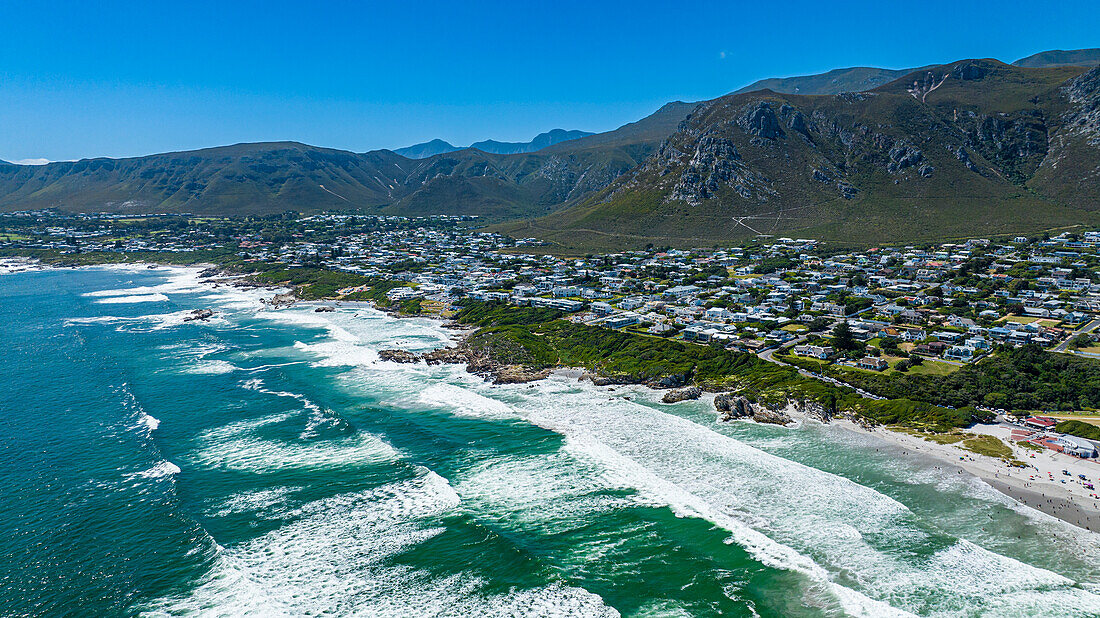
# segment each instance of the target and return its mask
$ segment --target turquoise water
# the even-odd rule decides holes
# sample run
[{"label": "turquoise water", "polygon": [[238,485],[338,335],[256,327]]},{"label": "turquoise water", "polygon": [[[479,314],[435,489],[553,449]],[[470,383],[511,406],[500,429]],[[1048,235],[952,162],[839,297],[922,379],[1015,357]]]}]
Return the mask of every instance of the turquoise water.
[{"label": "turquoise water", "polygon": [[[376,350],[392,347],[425,350],[447,344],[451,336],[432,321],[395,319],[358,306],[317,314],[307,306],[268,312],[256,293],[201,284],[190,269],[101,268],[0,275],[0,315],[5,374],[0,391],[0,524],[8,533],[1,538],[0,615],[729,616],[935,615],[940,616],[1100,616],[1100,544],[1096,536],[1016,505],[980,482],[901,455],[866,437],[810,423],[795,429],[739,423],[718,425],[706,401],[664,405],[642,388],[597,388],[562,376],[531,385],[493,386],[450,366],[401,365],[377,361]],[[182,322],[186,312],[204,306],[220,312],[211,322]]]}]

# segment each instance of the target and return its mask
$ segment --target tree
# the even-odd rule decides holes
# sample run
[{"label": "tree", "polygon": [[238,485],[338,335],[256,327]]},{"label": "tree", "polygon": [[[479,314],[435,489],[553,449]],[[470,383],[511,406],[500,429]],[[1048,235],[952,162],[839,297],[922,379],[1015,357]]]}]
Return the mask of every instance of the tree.
[{"label": "tree", "polygon": [[859,344],[854,338],[847,321],[842,321],[832,330],[832,340],[833,346],[840,350],[853,350],[858,348]]}]

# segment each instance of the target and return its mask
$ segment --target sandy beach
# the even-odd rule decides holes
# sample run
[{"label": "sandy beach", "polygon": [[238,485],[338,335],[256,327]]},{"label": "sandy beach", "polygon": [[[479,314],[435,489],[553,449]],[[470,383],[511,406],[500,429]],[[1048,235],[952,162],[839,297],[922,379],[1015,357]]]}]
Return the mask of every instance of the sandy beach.
[{"label": "sandy beach", "polygon": [[[998,425],[977,425],[965,431],[975,434],[991,435],[1000,439],[1012,448],[1015,458],[1027,464],[1026,469],[1010,466],[1000,459],[971,452],[954,445],[947,445],[931,442],[914,435],[893,431],[884,427],[865,429],[850,421],[840,419],[832,422],[837,426],[857,433],[873,435],[906,451],[932,458],[958,470],[960,474],[970,474],[983,480],[999,491],[1023,504],[1093,532],[1100,532],[1100,491],[1087,489],[1083,483],[1087,482],[1095,484],[1100,476],[1100,463],[1094,460],[1085,460],[1048,450],[1038,452],[1020,447],[1010,440],[1011,428]],[[1088,481],[1081,481],[1078,474],[1084,474]]]}]

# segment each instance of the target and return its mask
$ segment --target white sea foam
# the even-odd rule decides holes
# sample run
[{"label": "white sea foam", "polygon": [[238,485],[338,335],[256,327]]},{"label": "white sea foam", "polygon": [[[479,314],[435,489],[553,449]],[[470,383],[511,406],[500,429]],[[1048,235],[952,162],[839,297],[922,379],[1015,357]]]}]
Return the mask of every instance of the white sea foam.
[{"label": "white sea foam", "polygon": [[[377,465],[398,460],[399,456],[394,448],[377,436],[366,432],[358,432],[341,439],[332,439],[315,442],[278,441],[261,438],[256,433],[258,429],[285,421],[296,414],[292,412],[255,419],[240,421],[208,430],[199,436],[200,448],[191,455],[195,465],[248,471],[262,474],[289,469],[330,469],[353,465]],[[261,379],[253,378],[242,383],[242,387],[274,396],[296,399],[311,416],[298,440],[306,440],[311,429],[316,429],[314,417],[326,415],[322,408],[301,394],[267,389]]]},{"label": "white sea foam", "polygon": [[305,505],[287,515],[295,521],[236,547],[222,548],[217,564],[205,581],[185,597],[165,599],[147,613],[155,615],[195,614],[205,616],[263,615],[268,616],[327,615],[360,616],[615,616],[596,596],[579,589],[558,585],[500,595],[480,595],[481,579],[464,573],[440,577],[405,566],[388,566],[386,559],[442,533],[434,519],[457,507],[460,499],[444,478],[426,470],[416,477],[363,492],[343,494]]},{"label": "white sea foam", "polygon": [[[1012,599],[1002,607],[1041,605],[1021,598],[1043,599],[1072,616],[1074,606],[1100,612],[1099,598],[1060,575],[999,555],[963,541],[936,556],[935,565],[923,564],[880,548],[881,543],[918,546],[935,542],[905,506],[884,495],[843,478],[776,457],[674,415],[620,399],[607,402],[601,392],[556,378],[535,388],[475,386],[463,395],[450,386],[426,389],[421,402],[437,407],[450,401],[456,415],[517,416],[567,436],[565,452],[606,467],[609,484],[632,487],[668,505],[681,515],[701,517],[731,532],[731,538],[766,565],[801,572],[837,597],[849,613],[867,615],[898,613],[911,604],[916,611],[928,596],[941,599],[944,607],[967,607],[975,610],[1000,594]],[[834,581],[834,572],[845,572],[880,601]],[[987,568],[991,563],[1013,574],[1000,578]],[[978,594],[970,595],[953,582],[963,582]],[[509,405],[479,399],[506,398]],[[930,578],[930,569],[941,575]]]},{"label": "white sea foam", "polygon": [[159,293],[155,294],[140,294],[124,296],[105,297],[95,301],[100,304],[126,304],[150,302],[163,302],[168,300],[168,296],[164,294]]},{"label": "white sea foam", "polygon": [[463,416],[501,418],[520,418],[514,409],[502,402],[481,395],[456,385],[444,383],[435,383],[420,391],[419,398],[421,403],[446,410]]},{"label": "white sea foam", "polygon": [[200,374],[227,374],[241,369],[228,361],[220,360],[201,360],[186,367],[185,371],[189,373]]},{"label": "white sea foam", "polygon": [[147,413],[143,412],[142,413],[139,418],[141,424],[146,427],[149,433],[151,433],[160,427],[160,421]]},{"label": "white sea foam", "polygon": [[217,315],[204,321],[190,321],[186,318],[193,317],[192,311],[183,310],[169,313],[138,316],[97,316],[65,319],[65,326],[75,326],[87,324],[119,324],[118,330],[124,332],[142,332],[157,331],[176,327],[187,323],[195,325],[220,326],[227,323],[223,316]]},{"label": "white sea foam", "polygon": [[271,518],[278,517],[285,517],[291,510],[286,506],[290,496],[303,488],[297,487],[280,486],[275,488],[242,492],[231,496],[220,501],[207,510],[207,514],[212,517],[223,517],[236,514],[247,513]]},{"label": "white sea foam", "polygon": [[127,478],[132,479],[140,478],[149,479],[156,479],[169,478],[181,472],[180,468],[170,461],[164,460],[150,468],[139,472],[127,475]]}]

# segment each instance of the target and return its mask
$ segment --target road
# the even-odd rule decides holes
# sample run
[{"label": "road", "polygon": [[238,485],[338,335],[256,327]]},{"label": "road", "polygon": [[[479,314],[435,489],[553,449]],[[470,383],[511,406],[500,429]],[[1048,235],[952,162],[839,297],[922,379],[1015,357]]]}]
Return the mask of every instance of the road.
[{"label": "road", "polygon": [[[805,377],[830,383],[837,386],[851,388],[859,395],[864,398],[879,400],[884,398],[872,394],[859,388],[831,377],[809,371],[801,368],[795,367],[799,373]],[[794,367],[773,357],[774,355],[779,350],[797,345],[806,339],[810,333],[806,333],[782,345],[758,353],[758,357],[768,362],[787,367]],[[826,330],[831,331],[841,320],[837,320]]]},{"label": "road", "polygon": [[[1090,333],[1100,326],[1100,318],[1094,318],[1080,330],[1076,331],[1064,341],[1054,348],[1054,352],[1067,352],[1070,344],[1076,335]],[[1079,353],[1075,351],[1072,353]]]}]

